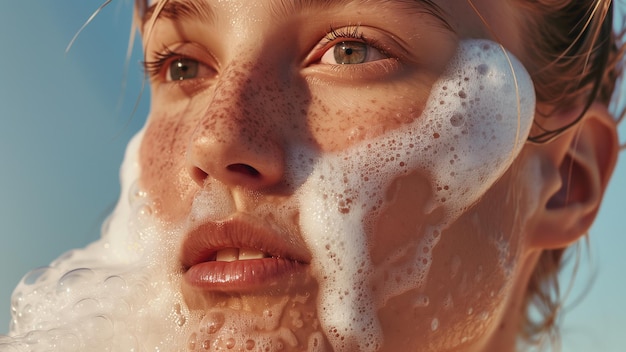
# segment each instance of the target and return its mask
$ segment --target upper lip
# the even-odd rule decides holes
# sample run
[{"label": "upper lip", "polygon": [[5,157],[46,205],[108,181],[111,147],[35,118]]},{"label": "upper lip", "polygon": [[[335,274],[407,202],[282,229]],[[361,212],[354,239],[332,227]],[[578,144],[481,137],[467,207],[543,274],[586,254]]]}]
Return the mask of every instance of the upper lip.
[{"label": "upper lip", "polygon": [[223,221],[202,223],[189,232],[183,242],[180,260],[185,271],[196,264],[212,260],[217,252],[222,249],[229,248],[254,249],[265,253],[269,256],[290,260],[305,264],[310,263],[311,257],[307,249],[302,245],[300,237],[280,231],[273,230],[269,225],[251,217],[240,214]]}]

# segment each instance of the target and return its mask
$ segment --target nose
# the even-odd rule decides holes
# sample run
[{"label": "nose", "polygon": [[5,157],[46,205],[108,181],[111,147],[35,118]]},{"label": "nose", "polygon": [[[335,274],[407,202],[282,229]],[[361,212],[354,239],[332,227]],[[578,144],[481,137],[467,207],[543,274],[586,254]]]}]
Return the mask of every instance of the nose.
[{"label": "nose", "polygon": [[281,119],[288,119],[288,112],[276,106],[278,98],[276,92],[281,90],[266,77],[261,77],[258,69],[254,69],[249,65],[234,65],[222,73],[216,84],[211,97],[207,98],[209,102],[192,136],[187,156],[187,161],[189,172],[194,181],[202,187],[209,178],[217,179],[228,186],[238,186],[256,190],[271,187],[281,182],[285,169],[285,153],[281,133]]}]

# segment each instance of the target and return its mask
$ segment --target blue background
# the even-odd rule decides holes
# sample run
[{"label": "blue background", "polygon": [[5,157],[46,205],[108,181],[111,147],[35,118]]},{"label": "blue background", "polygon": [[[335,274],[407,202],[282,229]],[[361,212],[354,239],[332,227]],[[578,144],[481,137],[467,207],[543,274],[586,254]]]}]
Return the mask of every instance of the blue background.
[{"label": "blue background", "polygon": [[[141,55],[137,44],[126,71],[126,48],[130,33],[132,2],[119,0],[113,2],[89,24],[66,55],[65,48],[79,28],[100,4],[100,0],[73,0],[53,1],[22,0],[2,2],[0,13],[0,334],[8,331],[11,292],[24,274],[33,268],[46,265],[68,249],[82,247],[98,238],[100,225],[119,197],[118,171],[128,139],[143,125],[148,109],[149,93],[146,87],[135,114],[132,110],[142,91]],[[590,233],[590,245],[582,258],[582,267],[576,275],[575,289],[567,301],[562,332],[565,351],[623,351],[626,344],[626,303],[626,229],[626,156],[623,152],[598,218]],[[562,277],[565,290],[572,275],[566,272]],[[622,140],[626,139],[626,123],[620,127]]]}]

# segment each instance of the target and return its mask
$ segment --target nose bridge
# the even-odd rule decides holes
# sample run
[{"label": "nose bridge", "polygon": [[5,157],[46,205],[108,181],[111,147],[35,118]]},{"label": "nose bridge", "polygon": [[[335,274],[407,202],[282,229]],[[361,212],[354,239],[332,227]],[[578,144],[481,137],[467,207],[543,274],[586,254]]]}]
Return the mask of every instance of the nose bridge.
[{"label": "nose bridge", "polygon": [[[245,135],[258,143],[262,142],[263,138],[259,139],[255,138],[271,131],[277,132],[276,120],[280,117],[275,115],[280,111],[271,111],[269,103],[278,99],[273,94],[277,89],[278,84],[276,77],[267,69],[263,71],[258,63],[250,62],[234,62],[223,72],[216,85],[213,98],[204,120],[215,120],[215,123],[230,125],[231,133],[239,133]],[[287,114],[283,110],[281,114]]]},{"label": "nose bridge", "polygon": [[197,183],[204,183],[207,177],[216,178],[229,185],[240,185],[253,188],[262,188],[279,182],[283,175],[285,166],[284,124],[293,114],[294,105],[288,102],[289,98],[283,95],[286,84],[280,73],[278,68],[264,67],[258,61],[234,61],[224,67],[213,89],[212,97],[208,99],[207,106],[193,135],[190,147],[189,162],[193,177]]}]

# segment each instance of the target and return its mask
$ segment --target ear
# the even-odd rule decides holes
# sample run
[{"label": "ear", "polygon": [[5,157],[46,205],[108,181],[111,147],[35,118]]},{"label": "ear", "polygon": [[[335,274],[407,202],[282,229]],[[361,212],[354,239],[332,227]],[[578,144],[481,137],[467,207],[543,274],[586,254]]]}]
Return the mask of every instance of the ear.
[{"label": "ear", "polygon": [[[556,140],[544,145],[536,146],[542,156],[544,189],[541,204],[542,208],[537,214],[532,232],[531,245],[536,248],[547,249],[563,248],[574,242],[586,233],[595,218],[605,190],[615,165],[619,148],[616,123],[605,105],[595,103],[589,109],[578,124],[564,133]],[[570,111],[570,116],[552,116],[551,119],[564,121],[572,117],[574,113]]]}]

